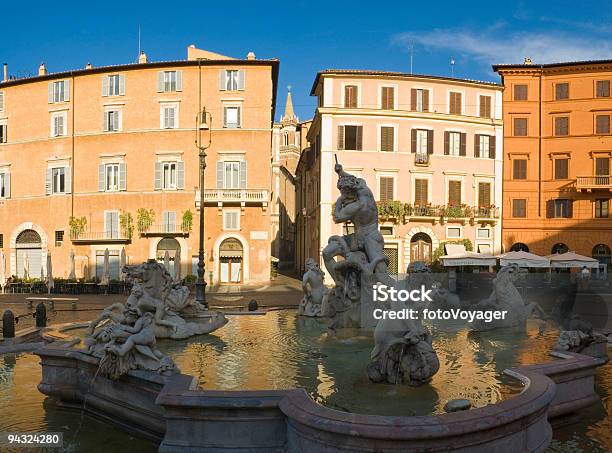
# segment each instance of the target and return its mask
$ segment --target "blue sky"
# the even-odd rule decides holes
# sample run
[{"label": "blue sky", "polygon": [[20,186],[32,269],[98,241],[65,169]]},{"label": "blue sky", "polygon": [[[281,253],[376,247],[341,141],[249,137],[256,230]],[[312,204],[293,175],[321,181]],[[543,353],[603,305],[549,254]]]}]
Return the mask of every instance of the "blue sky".
[{"label": "blue sky", "polygon": [[451,75],[450,57],[455,59],[454,76],[487,80],[499,80],[490,68],[491,63],[520,62],[527,55],[536,63],[604,58],[612,58],[612,12],[607,1],[572,2],[563,0],[548,2],[497,1],[467,2],[453,1],[405,2],[308,1],[264,2],[249,1],[203,2],[152,2],[5,2],[2,8],[0,62],[9,62],[9,73],[19,76],[35,74],[42,60],[51,72],[84,67],[88,61],[97,66],[132,62],[137,58],[139,25],[142,31],[142,47],[152,60],[185,59],[188,44],[236,57],[244,57],[251,49],[260,58],[277,58],[281,59],[278,107],[283,108],[287,85],[291,85],[297,114],[303,119],[311,117],[316,101],[308,95],[316,72],[328,68],[373,69],[409,72],[410,68],[408,48],[413,47],[413,72],[447,76]]}]

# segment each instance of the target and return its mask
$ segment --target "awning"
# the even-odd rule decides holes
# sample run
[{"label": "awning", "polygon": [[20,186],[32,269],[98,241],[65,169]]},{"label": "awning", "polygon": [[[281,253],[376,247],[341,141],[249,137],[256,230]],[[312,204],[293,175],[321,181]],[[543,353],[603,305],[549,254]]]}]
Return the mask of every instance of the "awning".
[{"label": "awning", "polygon": [[497,261],[495,257],[489,254],[471,252],[467,251],[463,253],[445,255],[440,258],[442,261],[445,267],[474,266],[495,266]]},{"label": "awning", "polygon": [[593,258],[580,255],[570,251],[562,254],[555,254],[547,256],[550,261],[552,268],[581,268],[585,267],[590,268],[599,268],[599,261]]},{"label": "awning", "polygon": [[219,254],[221,258],[227,258],[242,257],[243,255],[242,250],[221,250]]},{"label": "awning", "polygon": [[525,251],[513,251],[499,256],[501,266],[514,265],[518,265],[519,267],[532,268],[546,268],[550,267],[550,261],[548,258],[539,256]]},{"label": "awning", "polygon": [[492,255],[491,254],[491,245],[489,244],[482,244],[478,245],[478,252],[482,254]]},{"label": "awning", "polygon": [[449,255],[457,255],[466,253],[465,245],[461,244],[445,244],[444,246],[446,254]]}]

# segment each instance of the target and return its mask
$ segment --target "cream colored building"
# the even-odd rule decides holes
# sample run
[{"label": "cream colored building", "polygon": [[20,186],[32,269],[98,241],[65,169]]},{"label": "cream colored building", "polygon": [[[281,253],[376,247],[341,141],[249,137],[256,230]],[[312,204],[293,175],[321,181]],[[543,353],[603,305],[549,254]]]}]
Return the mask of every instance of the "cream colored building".
[{"label": "cream colored building", "polygon": [[[271,190],[270,149],[279,64],[278,60],[257,60],[252,52],[244,59],[235,59],[189,46],[187,61],[149,62],[143,53],[138,63],[51,73],[42,64],[36,77],[17,79],[6,77],[0,84],[0,247],[7,257],[7,268],[11,275],[37,277],[46,273],[46,255],[51,253],[55,277],[68,277],[71,251],[75,254],[76,277],[99,277],[105,249],[110,249],[112,279],[118,276],[119,255],[124,248],[129,263],[170,255],[170,272],[180,277],[197,272],[199,194],[198,152],[194,144],[200,111],[204,108],[213,116],[210,125],[211,146],[207,151],[205,178],[205,229],[206,281],[228,283],[269,280],[270,256],[270,210]],[[203,141],[208,141],[209,131],[203,131]]]},{"label": "cream colored building", "polygon": [[496,253],[501,251],[502,158],[503,154],[502,89],[500,84],[450,78],[378,71],[328,70],[317,73],[311,93],[318,98],[318,107],[308,133],[309,151],[302,154],[298,167],[297,268],[302,270],[304,258],[317,258],[331,236],[351,232],[351,225],[335,225],[332,219],[332,208],[338,196],[334,155],[347,171],[365,179],[379,205],[380,229],[385,241],[385,251],[392,272],[403,272],[414,261],[430,262],[446,242],[470,242],[476,251]]}]

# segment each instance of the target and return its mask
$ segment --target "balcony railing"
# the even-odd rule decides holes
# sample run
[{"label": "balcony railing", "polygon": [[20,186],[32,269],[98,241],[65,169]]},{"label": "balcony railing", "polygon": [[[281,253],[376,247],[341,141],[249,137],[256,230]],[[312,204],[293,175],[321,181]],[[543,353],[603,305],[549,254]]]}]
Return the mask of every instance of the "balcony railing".
[{"label": "balcony railing", "polygon": [[427,219],[435,221],[449,222],[458,221],[464,223],[469,219],[480,221],[485,221],[493,219],[499,219],[500,215],[500,209],[494,206],[486,207],[473,207],[465,205],[454,206],[446,205],[427,206],[413,205],[409,203],[404,203],[400,201],[388,201],[377,201],[377,206],[379,218],[384,221],[406,222],[410,219]]},{"label": "balcony railing", "polygon": [[[216,203],[223,202],[256,203],[267,204],[268,200],[268,189],[204,189],[204,200],[208,203]],[[199,207],[200,199],[200,194],[199,190],[196,190],[195,199],[196,207]]]},{"label": "balcony railing", "polygon": [[499,218],[500,215],[499,208],[495,207],[486,208],[484,207],[479,207],[474,209],[474,217],[476,218],[480,218],[495,219]]},{"label": "balcony railing", "polygon": [[415,155],[415,164],[418,165],[424,166],[429,165],[429,161],[430,161],[428,153],[423,153],[417,152]]},{"label": "balcony railing", "polygon": [[187,235],[191,232],[192,224],[187,222],[182,223],[178,224],[167,223],[163,224],[155,224],[151,225],[144,229],[140,230],[140,234],[144,236],[169,235]]},{"label": "balcony railing", "polygon": [[406,209],[408,217],[441,217],[442,213],[442,209],[438,206],[414,206],[408,205]]},{"label": "balcony railing", "polygon": [[79,232],[73,231],[70,235],[72,242],[109,243],[116,243],[129,242],[131,238],[127,237],[127,235],[118,230],[111,230],[109,231],[85,231]]},{"label": "balcony railing", "polygon": [[612,176],[578,176],[576,182],[576,187],[578,190],[587,189],[612,189]]}]

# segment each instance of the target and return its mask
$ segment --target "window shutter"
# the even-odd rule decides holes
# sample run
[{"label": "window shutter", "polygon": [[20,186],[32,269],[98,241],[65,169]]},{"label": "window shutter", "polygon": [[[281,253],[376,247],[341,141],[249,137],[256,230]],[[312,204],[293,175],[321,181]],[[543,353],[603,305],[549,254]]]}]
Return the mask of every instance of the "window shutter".
[{"label": "window shutter", "polygon": [[157,190],[161,190],[162,188],[162,165],[164,165],[160,162],[155,162],[154,181],[154,189]]},{"label": "window shutter", "polygon": [[423,112],[429,112],[429,90],[423,90]]},{"label": "window shutter", "polygon": [[479,156],[480,158],[480,134],[475,134],[474,137],[474,157],[478,158]]},{"label": "window shutter", "polygon": [[106,75],[102,77],[102,96],[105,97],[109,95],[109,76],[106,76]]},{"label": "window shutter", "polygon": [[546,203],[546,208],[547,218],[554,218],[554,200],[548,200]]},{"label": "window shutter", "polygon": [[381,177],[379,180],[379,201],[392,201],[394,198],[393,187],[394,183],[394,179],[390,177]]},{"label": "window shutter", "polygon": [[70,101],[70,80],[65,80],[64,83],[64,96],[63,101],[66,102]]},{"label": "window shutter", "polygon": [[118,110],[114,112],[115,125],[117,130],[121,130],[122,129],[122,125],[121,122],[122,118],[121,111]]},{"label": "window shutter", "polygon": [[184,162],[182,161],[178,161],[177,164],[177,179],[176,181],[177,189],[184,189],[185,185],[184,178],[185,180],[185,174],[184,176],[185,171]]},{"label": "window shutter", "polygon": [[11,194],[11,175],[8,171],[6,174],[5,172],[5,194],[6,198],[10,198]]},{"label": "window shutter", "polygon": [[424,179],[415,179],[415,206],[426,206],[428,202],[428,180]]},{"label": "window shutter", "polygon": [[394,127],[381,126],[381,151],[394,151]]},{"label": "window shutter", "polygon": [[241,107],[239,107],[235,110],[237,110],[237,127],[241,127]]},{"label": "window shutter", "polygon": [[461,133],[460,136],[460,156],[466,156],[466,133]]},{"label": "window shutter", "polygon": [[245,90],[245,71],[243,70],[239,70],[238,73],[238,90]]},{"label": "window shutter", "polygon": [[432,130],[428,130],[427,133],[427,153],[429,154],[433,154],[433,147],[434,131]]},{"label": "window shutter", "polygon": [[105,191],[105,184],[106,186],[105,177],[105,165],[103,164],[99,164],[98,169],[99,167],[98,175],[99,173],[99,178],[98,191]]},{"label": "window shutter", "polygon": [[183,89],[183,71],[181,70],[177,70],[176,73],[176,91],[182,91]]},{"label": "window shutter", "polygon": [[344,148],[344,126],[339,126],[338,129],[338,150],[343,150]]},{"label": "window shutter", "polygon": [[222,161],[217,161],[217,166],[216,164],[217,169],[216,174],[216,187],[221,190],[224,186],[224,162]]},{"label": "window shutter", "polygon": [[461,203],[461,181],[449,181],[448,192],[448,201],[449,205],[454,206],[459,206]]},{"label": "window shutter", "polygon": [[566,218],[572,218],[573,216],[573,200],[567,200],[567,214]]},{"label": "window shutter", "polygon": [[119,190],[124,191],[126,190],[127,182],[126,164],[124,163],[120,163],[119,166]]},{"label": "window shutter", "polygon": [[361,151],[362,149],[362,140],[363,130],[363,126],[357,126],[356,131],[356,146],[357,150]]},{"label": "window shutter", "polygon": [[125,95],[125,76],[124,74],[120,74],[119,77],[119,94],[121,95]]},{"label": "window shutter", "polygon": [[449,155],[449,151],[450,145],[449,146],[450,138],[450,133],[449,131],[445,131],[444,134],[444,153],[445,155]]},{"label": "window shutter", "polygon": [[226,127],[227,127],[227,113],[228,107],[224,107],[223,110],[223,126]]},{"label": "window shutter", "polygon": [[71,178],[71,171],[70,167],[65,167],[64,171],[65,173],[65,193],[71,193],[72,191]]},{"label": "window shutter", "polygon": [[478,207],[487,207],[491,205],[491,199],[490,195],[491,183],[479,183],[478,203]]},{"label": "window shutter", "polygon": [[220,71],[219,69],[219,90],[224,91],[226,90],[226,71],[225,69],[221,69]]},{"label": "window shutter", "polygon": [[46,171],[45,187],[46,193],[49,196],[52,192],[52,169],[48,168]]},{"label": "window shutter", "polygon": [[105,131],[109,131],[109,123],[108,121],[109,113],[105,111],[103,114],[103,130]]},{"label": "window shutter", "polygon": [[413,88],[412,90],[411,88],[411,109],[412,111],[416,111],[417,107],[417,90]]},{"label": "window shutter", "polygon": [[411,151],[412,153],[416,153],[417,147],[417,129],[412,129],[411,132]]},{"label": "window shutter", "polygon": [[175,231],[176,225],[176,211],[168,211],[167,214],[167,221],[168,219],[167,225],[169,226],[170,230],[171,231]]},{"label": "window shutter", "polygon": [[48,103],[53,103],[54,101],[54,82],[49,82],[48,87]]},{"label": "window shutter", "polygon": [[163,92],[164,90],[164,72],[162,71],[158,71],[157,76],[157,91],[159,92]]},{"label": "window shutter", "polygon": [[490,136],[489,139],[489,156],[491,159],[495,159],[496,157],[496,137],[494,136]]},{"label": "window shutter", "polygon": [[0,91],[0,111],[3,111],[4,109],[4,92]]},{"label": "window shutter", "polygon": [[241,189],[246,189],[247,185],[247,162],[245,161],[240,161],[239,166],[239,185]]}]

